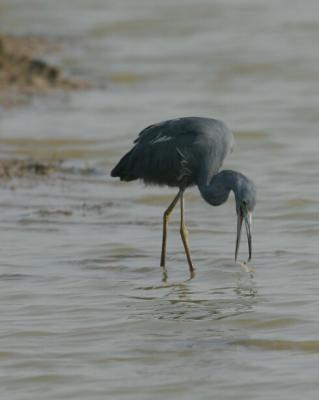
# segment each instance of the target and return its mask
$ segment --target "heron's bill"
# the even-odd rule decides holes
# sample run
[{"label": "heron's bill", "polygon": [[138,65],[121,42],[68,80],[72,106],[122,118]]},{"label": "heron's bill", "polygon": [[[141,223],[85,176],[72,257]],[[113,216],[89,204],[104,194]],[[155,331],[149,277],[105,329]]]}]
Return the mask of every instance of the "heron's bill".
[{"label": "heron's bill", "polygon": [[237,257],[240,243],[242,226],[243,221],[245,221],[246,232],[247,236],[248,244],[248,250],[249,254],[248,261],[252,260],[251,259],[252,251],[252,242],[251,229],[252,213],[250,212],[240,212],[238,213],[237,222],[237,235],[236,242],[235,257],[235,261],[237,261]]}]

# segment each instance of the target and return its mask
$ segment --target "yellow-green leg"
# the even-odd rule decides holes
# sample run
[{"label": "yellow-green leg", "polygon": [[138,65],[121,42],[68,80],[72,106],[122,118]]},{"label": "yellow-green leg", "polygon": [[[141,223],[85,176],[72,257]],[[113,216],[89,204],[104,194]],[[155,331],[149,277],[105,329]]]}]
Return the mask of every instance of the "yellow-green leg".
[{"label": "yellow-green leg", "polygon": [[191,255],[189,247],[189,243],[188,238],[189,236],[187,228],[185,224],[184,215],[184,201],[183,192],[181,192],[180,200],[181,208],[180,232],[185,251],[187,259],[189,266],[190,274],[190,278],[193,278],[195,275],[195,268],[192,262]]},{"label": "yellow-green leg", "polygon": [[169,206],[165,211],[163,217],[163,234],[162,243],[161,260],[160,264],[163,269],[165,274],[166,274],[166,268],[165,264],[166,260],[166,255],[167,235],[167,230],[170,217],[170,216],[180,197],[182,193],[182,191],[180,190]]}]

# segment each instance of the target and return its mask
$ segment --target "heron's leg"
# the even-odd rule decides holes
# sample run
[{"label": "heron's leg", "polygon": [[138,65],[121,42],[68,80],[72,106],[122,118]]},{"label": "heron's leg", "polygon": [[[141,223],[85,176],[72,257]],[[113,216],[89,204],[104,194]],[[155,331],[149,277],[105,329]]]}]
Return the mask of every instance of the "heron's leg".
[{"label": "heron's leg", "polygon": [[195,268],[192,262],[191,255],[189,247],[189,243],[188,238],[189,236],[187,228],[185,224],[184,215],[184,200],[183,193],[182,191],[180,199],[181,207],[181,213],[180,232],[185,251],[190,271],[190,276],[192,279],[195,275]]},{"label": "heron's leg", "polygon": [[161,260],[160,264],[163,268],[165,272],[166,247],[167,241],[167,229],[170,217],[171,214],[179,199],[181,195],[182,191],[180,190],[169,206],[165,211],[163,217],[163,232],[162,245]]}]

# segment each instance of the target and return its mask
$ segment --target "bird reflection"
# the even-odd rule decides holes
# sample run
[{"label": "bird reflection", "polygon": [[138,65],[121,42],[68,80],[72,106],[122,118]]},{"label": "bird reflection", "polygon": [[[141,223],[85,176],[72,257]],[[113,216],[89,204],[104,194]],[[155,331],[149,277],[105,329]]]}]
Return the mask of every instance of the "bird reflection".
[{"label": "bird reflection", "polygon": [[229,271],[235,278],[234,285],[230,286],[222,286],[210,288],[207,287],[207,282],[202,280],[178,282],[168,282],[167,280],[160,285],[156,286],[140,287],[139,290],[152,291],[154,302],[152,308],[152,315],[159,319],[172,320],[214,320],[234,317],[252,311],[257,301],[257,291],[252,271],[240,270],[236,269],[235,273],[233,269]]}]

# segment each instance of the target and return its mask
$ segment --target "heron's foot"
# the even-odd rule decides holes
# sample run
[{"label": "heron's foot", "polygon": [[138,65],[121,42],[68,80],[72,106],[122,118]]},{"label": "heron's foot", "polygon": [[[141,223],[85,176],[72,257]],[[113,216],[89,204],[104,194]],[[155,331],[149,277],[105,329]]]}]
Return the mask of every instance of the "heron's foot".
[{"label": "heron's foot", "polygon": [[185,282],[188,282],[195,278],[196,274],[196,271],[194,267],[191,271],[190,269],[190,275],[188,279],[187,278]]},{"label": "heron's foot", "polygon": [[165,266],[161,266],[162,268],[162,282],[167,282],[168,276],[167,270]]}]

